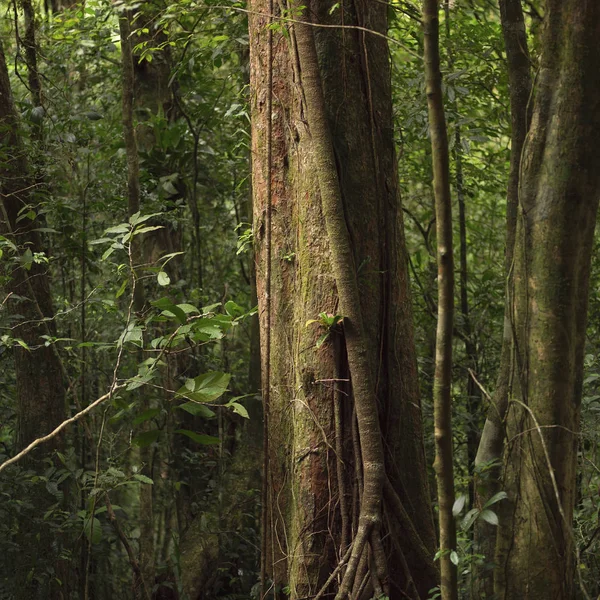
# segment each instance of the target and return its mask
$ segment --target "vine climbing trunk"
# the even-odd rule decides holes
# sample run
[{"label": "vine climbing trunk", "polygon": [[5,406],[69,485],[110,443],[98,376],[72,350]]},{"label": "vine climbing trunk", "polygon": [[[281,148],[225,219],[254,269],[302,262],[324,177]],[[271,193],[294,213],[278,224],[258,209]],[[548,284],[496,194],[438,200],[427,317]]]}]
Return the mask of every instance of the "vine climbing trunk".
[{"label": "vine climbing trunk", "polygon": [[[140,212],[140,193],[139,160],[134,119],[134,60],[131,45],[131,15],[128,10],[119,15],[120,36],[122,59],[122,117],[127,165],[127,186],[128,212],[129,218]],[[145,589],[153,590],[155,578],[154,569],[154,535],[153,488],[152,484],[140,483],[139,518],[140,525],[139,548],[140,555],[139,564]],[[140,266],[144,263],[142,244],[139,236],[134,236],[130,243],[130,260],[134,285],[133,307],[137,316],[141,317],[146,307],[146,301],[143,283],[139,278]],[[141,473],[152,480],[152,452],[150,446],[142,446],[140,450]],[[141,396],[141,411],[149,409],[149,398],[142,391]]]},{"label": "vine climbing trunk", "polygon": [[439,511],[440,563],[441,569],[441,592],[443,600],[458,600],[457,579],[456,526],[453,514],[454,492],[452,424],[452,360],[454,293],[454,274],[448,140],[443,101],[439,51],[439,0],[423,0],[424,57],[427,100],[432,151],[433,181],[435,204],[437,243],[438,281],[438,314],[433,398],[434,404],[434,433],[436,452],[434,466],[436,474]]},{"label": "vine climbing trunk", "polygon": [[[389,53],[384,35],[387,29],[387,9],[382,3],[344,0],[334,12],[318,2],[282,7],[294,15],[293,24],[273,16],[274,28],[269,32],[269,0],[253,0],[249,17],[252,106],[252,152],[255,244],[264,387],[270,374],[268,444],[266,555],[267,591],[280,598],[285,588],[292,600],[329,596],[424,598],[439,580],[433,557],[436,545],[427,482],[401,208],[398,194],[392,121]],[[269,323],[266,296],[268,279],[271,283]],[[273,38],[272,61],[267,60],[270,34]],[[271,258],[268,262],[267,232],[271,231]],[[266,330],[270,330],[270,353],[266,350]],[[271,161],[267,159],[268,137],[272,143]]]},{"label": "vine climbing trunk", "polygon": [[[311,25],[299,23],[294,27],[308,124],[313,146],[313,157],[321,199],[322,211],[331,251],[332,272],[334,277],[339,301],[338,308],[342,317],[343,329],[361,447],[363,487],[359,519],[350,558],[336,600],[342,600],[350,593],[364,548],[370,537],[379,535],[381,524],[382,491],[385,474],[384,456],[375,391],[375,383],[367,348],[355,262],[349,233],[345,218],[343,201],[323,94],[319,64]],[[385,586],[387,577],[387,567],[385,563],[381,566]]]},{"label": "vine climbing trunk", "polygon": [[573,599],[576,549],[573,542],[572,520],[575,497],[579,422],[592,243],[600,193],[600,156],[595,150],[600,132],[600,74],[597,68],[600,57],[600,4],[591,0],[547,0],[539,70],[536,80],[535,101],[528,137],[522,151],[511,287],[511,323],[515,356],[512,365],[513,386],[506,415],[506,445],[504,451],[503,485],[507,495],[498,530],[494,593],[508,600],[527,597],[533,600],[552,598],[559,600]]}]

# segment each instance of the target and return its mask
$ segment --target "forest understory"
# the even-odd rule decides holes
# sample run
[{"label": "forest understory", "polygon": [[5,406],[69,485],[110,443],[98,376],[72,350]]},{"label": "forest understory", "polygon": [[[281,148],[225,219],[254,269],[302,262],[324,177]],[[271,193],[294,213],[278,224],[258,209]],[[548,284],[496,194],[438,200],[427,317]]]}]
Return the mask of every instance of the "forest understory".
[{"label": "forest understory", "polygon": [[0,600],[600,600],[600,239],[595,231],[600,195],[600,4],[595,0],[12,0],[0,6]]}]

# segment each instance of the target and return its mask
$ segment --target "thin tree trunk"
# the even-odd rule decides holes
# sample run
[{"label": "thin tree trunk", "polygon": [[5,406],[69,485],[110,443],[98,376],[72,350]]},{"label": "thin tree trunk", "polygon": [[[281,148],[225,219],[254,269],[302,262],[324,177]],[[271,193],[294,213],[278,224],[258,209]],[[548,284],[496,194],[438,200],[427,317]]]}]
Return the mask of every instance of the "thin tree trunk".
[{"label": "thin tree trunk", "polygon": [[514,400],[509,400],[506,421],[508,441],[504,453],[504,488],[509,496],[499,517],[494,593],[505,599],[529,598],[566,600],[574,597],[575,551],[572,527],[577,461],[579,423],[592,244],[600,194],[600,156],[595,150],[600,133],[600,76],[597,66],[600,61],[600,4],[591,0],[547,0],[540,64],[531,126],[522,156],[514,253],[512,268],[514,290],[510,300],[511,322],[514,339]]},{"label": "thin tree trunk", "polygon": [[[134,69],[131,42],[130,14],[126,12],[119,17],[121,44],[123,80],[122,116],[127,162],[128,213],[130,217],[140,211],[139,159],[134,122]],[[145,588],[152,590],[155,582],[154,565],[154,527],[153,504],[153,485],[141,483],[140,488],[139,510],[140,528],[140,558],[139,562]],[[146,303],[143,283],[139,281],[138,269],[143,260],[142,249],[142,242],[138,236],[131,239],[132,275],[137,281],[134,298],[134,309],[137,315],[142,315]],[[142,474],[152,478],[152,449],[148,446],[140,448],[140,460],[142,464]],[[144,393],[140,402],[142,411],[149,408],[149,398]],[[149,420],[143,425],[148,426]]]},{"label": "thin tree trunk", "polygon": [[434,194],[435,198],[438,266],[438,315],[434,385],[434,419],[436,451],[434,466],[436,473],[439,509],[441,591],[443,600],[458,600],[457,571],[453,558],[456,548],[456,525],[452,512],[454,501],[454,490],[451,394],[454,293],[454,275],[448,141],[443,102],[439,52],[439,0],[423,0],[424,55],[426,84],[432,153]]},{"label": "thin tree trunk", "polygon": [[[519,198],[519,184],[524,145],[529,127],[533,105],[531,71],[527,40],[527,34],[520,0],[500,0],[501,21],[507,59],[511,110],[511,150],[510,167],[507,191],[506,233],[504,271],[506,282],[504,328],[500,361],[493,400],[488,412],[475,460],[476,505],[480,510],[486,501],[501,490],[500,467],[505,438],[504,423],[510,393],[513,356],[512,306],[513,298],[513,261]],[[488,563],[492,562],[495,551],[496,527],[480,519],[475,522],[475,552],[484,556]],[[493,592],[492,570],[487,569],[480,572],[476,570],[473,579],[475,598],[490,598]]]},{"label": "thin tree trunk", "polygon": [[36,26],[35,11],[32,0],[22,0],[22,5],[24,14],[25,30],[24,37],[25,55],[27,64],[29,89],[34,107],[43,107],[42,87],[38,68],[36,34]]}]

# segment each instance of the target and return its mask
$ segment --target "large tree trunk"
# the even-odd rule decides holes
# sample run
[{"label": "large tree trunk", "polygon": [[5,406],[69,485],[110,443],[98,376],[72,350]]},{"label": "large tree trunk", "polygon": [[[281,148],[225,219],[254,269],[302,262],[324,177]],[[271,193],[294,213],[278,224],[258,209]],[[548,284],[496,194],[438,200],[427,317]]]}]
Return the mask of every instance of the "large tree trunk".
[{"label": "large tree trunk", "polygon": [[514,401],[509,400],[503,484],[509,496],[502,511],[497,546],[495,591],[501,598],[573,599],[574,550],[572,529],[585,332],[587,318],[588,286],[593,235],[600,192],[600,154],[595,150],[600,133],[600,74],[597,67],[600,60],[600,4],[594,0],[547,0],[545,27],[532,123],[523,153],[513,267],[512,321],[515,349]]},{"label": "large tree trunk", "polygon": [[[6,287],[6,305],[14,320],[12,334],[26,345],[13,344],[17,385],[17,412],[18,418],[17,447],[21,449],[37,438],[47,434],[66,418],[65,391],[60,360],[54,348],[45,345],[45,336],[54,335],[53,312],[47,265],[34,263],[34,254],[43,252],[40,236],[36,229],[39,225],[38,218],[23,217],[29,207],[36,211],[28,162],[18,131],[18,120],[13,100],[4,52],[0,44],[0,143],[2,158],[0,165],[0,190],[1,200],[0,231],[17,246],[21,260],[16,256],[9,273],[10,280]],[[22,551],[16,566],[15,587],[19,598],[33,597],[37,594],[49,598],[59,598],[63,592],[54,580],[44,589],[36,578],[27,581],[27,573],[43,562],[53,564],[52,538],[49,531],[31,531],[29,520],[20,524],[20,542]],[[39,490],[38,514],[57,501],[44,490]],[[44,456],[63,445],[63,440],[60,435],[44,448]],[[29,466],[37,467],[36,459],[43,458],[38,454],[28,460]]]},{"label": "large tree trunk", "polygon": [[[266,355],[266,335],[261,335],[263,354],[263,389],[270,388],[267,526],[268,570],[279,593],[287,585],[292,598],[314,597],[347,552],[348,545],[356,531],[361,506],[363,466],[357,430],[351,376],[344,335],[345,324],[332,328],[325,343],[317,345],[318,338],[328,332],[327,319],[307,325],[321,313],[345,316],[338,304],[333,255],[322,207],[323,178],[313,140],[316,134],[314,114],[306,120],[311,102],[304,101],[308,69],[306,61],[307,31],[297,46],[293,28],[289,37],[274,32],[273,65],[272,163],[269,168],[266,149],[269,129],[267,0],[253,0],[250,21],[251,53],[253,184],[259,308],[262,332],[271,331],[270,353]],[[324,29],[310,28],[310,38],[314,34],[328,125],[332,141],[345,221],[353,248],[352,277],[356,276],[360,297],[359,311],[367,341],[363,350],[374,382],[385,458],[386,499],[381,527],[392,534],[384,541],[389,577],[379,583],[390,587],[391,597],[425,597],[438,580],[432,558],[436,546],[426,474],[402,221],[396,178],[391,106],[390,73],[385,39],[353,29]],[[315,3],[306,18],[319,23],[358,25],[384,33],[387,28],[385,5],[352,0],[330,14],[327,7]],[[272,233],[270,312],[266,299],[267,178],[271,177]],[[377,587],[378,534],[371,535],[372,575],[365,588]],[[354,586],[356,592],[368,573],[369,559],[366,551],[358,565]],[[343,568],[329,586],[329,592],[337,590]],[[270,381],[265,377],[269,360]]]}]

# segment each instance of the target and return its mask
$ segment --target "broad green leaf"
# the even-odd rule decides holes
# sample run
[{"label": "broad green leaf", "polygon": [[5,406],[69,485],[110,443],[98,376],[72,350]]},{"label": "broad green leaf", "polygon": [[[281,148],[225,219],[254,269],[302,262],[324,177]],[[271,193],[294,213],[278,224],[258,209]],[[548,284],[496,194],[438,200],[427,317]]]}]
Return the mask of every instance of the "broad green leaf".
[{"label": "broad green leaf", "polygon": [[30,248],[27,248],[23,254],[20,259],[20,261],[22,265],[26,270],[30,270],[32,266],[33,262],[33,254]]},{"label": "broad green leaf", "polygon": [[497,514],[492,511],[488,509],[486,509],[481,511],[480,517],[489,523],[496,526],[499,525],[499,520]]},{"label": "broad green leaf", "polygon": [[163,315],[167,316],[169,318],[176,318],[181,324],[185,324],[187,319],[185,311],[179,306],[174,304],[167,298],[162,298],[158,300],[151,302],[151,305],[163,311]]},{"label": "broad green leaf", "polygon": [[94,517],[93,519],[87,518],[84,522],[84,532],[87,539],[93,544],[99,543],[102,539],[102,529],[100,521]]},{"label": "broad green leaf", "polygon": [[123,295],[127,286],[128,281],[129,280],[125,279],[119,289],[115,295],[115,298],[118,298]]},{"label": "broad green leaf", "polygon": [[123,337],[123,343],[130,342],[136,345],[141,347],[143,344],[143,331],[141,326],[135,325],[125,332],[125,334]]},{"label": "broad green leaf", "polygon": [[176,407],[184,410],[189,413],[195,416],[199,416],[205,418],[211,418],[215,416],[214,411],[202,404],[194,402],[187,402]]},{"label": "broad green leaf", "polygon": [[145,484],[152,485],[154,484],[153,480],[150,478],[144,475],[140,474],[136,474],[132,477],[138,481]]},{"label": "broad green leaf", "polygon": [[231,301],[227,301],[224,307],[227,314],[235,318],[241,316],[246,313],[244,308],[243,308],[233,301],[229,300]]},{"label": "broad green leaf", "polygon": [[483,508],[485,509],[502,500],[503,499],[507,498],[507,496],[506,492],[502,491],[500,491],[489,499],[485,504]]},{"label": "broad green leaf", "polygon": [[225,406],[227,406],[232,409],[234,413],[238,414],[244,418],[248,419],[249,415],[247,409],[242,405],[236,402],[230,402]]},{"label": "broad green leaf", "polygon": [[327,333],[322,334],[317,341],[315,346],[317,349],[321,347],[329,337],[329,332],[325,332]]},{"label": "broad green leaf", "polygon": [[129,391],[139,388],[153,379],[156,373],[152,370],[149,370],[143,374],[139,374],[133,377],[129,382],[126,389]]},{"label": "broad green leaf", "polygon": [[182,396],[197,402],[212,402],[224,394],[227,389],[231,376],[230,374],[219,372],[210,372],[195,378],[187,380],[185,385],[177,391],[177,396]]},{"label": "broad green leaf", "polygon": [[462,526],[463,530],[467,531],[473,524],[477,518],[479,514],[479,509],[474,508],[467,512],[462,522]]},{"label": "broad green leaf", "polygon": [[157,276],[157,280],[159,285],[164,286],[166,286],[170,284],[170,278],[166,272],[164,271],[160,271]]},{"label": "broad green leaf", "polygon": [[162,226],[147,226],[145,227],[136,228],[134,232],[136,236],[137,235],[143,234],[149,232],[165,228]]},{"label": "broad green leaf", "polygon": [[456,517],[461,513],[465,506],[467,498],[464,494],[458,497],[455,501],[452,510],[453,516]]},{"label": "broad green leaf", "polygon": [[105,234],[124,234],[129,232],[130,228],[129,224],[125,223],[123,223],[109,228],[105,230]]},{"label": "broad green leaf", "polygon": [[450,559],[453,564],[457,566],[459,562],[459,558],[457,552],[455,551],[451,551],[450,555]]},{"label": "broad green leaf", "polygon": [[102,237],[104,238],[99,238],[88,242],[88,245],[93,246],[91,245],[96,245],[113,242],[112,241],[114,240],[112,238]]},{"label": "broad green leaf", "polygon": [[191,314],[193,313],[200,314],[200,312],[198,308],[190,304],[184,303],[180,304],[176,306],[181,309],[185,314]]},{"label": "broad green leaf", "polygon": [[140,215],[139,211],[133,215],[129,219],[129,225],[135,226],[140,224],[156,216],[160,216],[160,213],[153,213],[144,215]]}]

